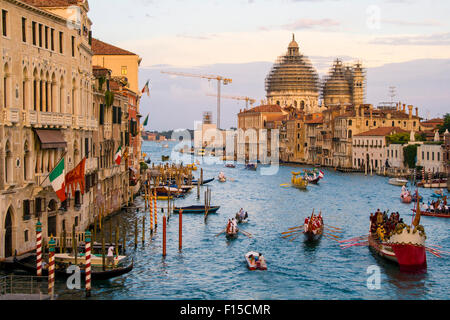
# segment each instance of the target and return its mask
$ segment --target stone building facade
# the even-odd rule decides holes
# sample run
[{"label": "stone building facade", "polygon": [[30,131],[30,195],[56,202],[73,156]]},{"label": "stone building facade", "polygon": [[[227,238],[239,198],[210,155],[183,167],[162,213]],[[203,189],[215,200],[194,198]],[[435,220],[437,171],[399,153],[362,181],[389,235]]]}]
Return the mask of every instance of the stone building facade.
[{"label": "stone building facade", "polygon": [[[73,194],[69,194],[65,203],[60,203],[49,182],[48,174],[64,156],[66,172],[73,168],[86,156],[86,175],[96,171],[96,161],[91,152],[94,132],[98,129],[92,107],[92,59],[90,30],[91,23],[87,16],[89,9],[87,1],[59,1],[57,6],[52,0],[46,2],[30,0],[23,1],[5,0],[0,3],[3,19],[0,46],[2,50],[0,65],[1,90],[0,115],[0,244],[0,259],[12,255],[16,249],[19,254],[33,248],[35,243],[35,225],[38,219],[43,223],[44,242],[50,234],[57,235],[63,230],[70,230],[74,224],[77,230],[84,230],[91,216],[93,192],[88,188],[82,196],[79,189]],[[73,7],[77,7],[78,23],[72,23],[67,19],[73,17]],[[36,8],[35,3],[43,5]]]}]

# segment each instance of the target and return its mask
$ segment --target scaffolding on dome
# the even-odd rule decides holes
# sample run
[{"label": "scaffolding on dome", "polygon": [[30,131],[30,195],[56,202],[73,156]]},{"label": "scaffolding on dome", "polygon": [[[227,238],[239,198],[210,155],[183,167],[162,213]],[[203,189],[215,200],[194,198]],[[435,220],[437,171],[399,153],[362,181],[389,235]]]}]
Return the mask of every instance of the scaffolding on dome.
[{"label": "scaffolding on dome", "polygon": [[270,72],[265,79],[265,86],[266,92],[287,91],[296,91],[319,92],[319,76],[308,58],[301,54],[293,55],[286,54],[286,55],[278,57]]},{"label": "scaffolding on dome", "polygon": [[[366,93],[366,69],[362,67],[361,63],[359,62],[353,65],[345,65],[340,59],[336,59],[333,64],[328,73],[321,81],[321,99],[324,100],[326,96],[350,95],[353,101],[365,101]],[[362,91],[360,94],[355,90],[362,85]],[[361,78],[358,81],[357,77]],[[361,96],[355,96],[358,94]]]}]

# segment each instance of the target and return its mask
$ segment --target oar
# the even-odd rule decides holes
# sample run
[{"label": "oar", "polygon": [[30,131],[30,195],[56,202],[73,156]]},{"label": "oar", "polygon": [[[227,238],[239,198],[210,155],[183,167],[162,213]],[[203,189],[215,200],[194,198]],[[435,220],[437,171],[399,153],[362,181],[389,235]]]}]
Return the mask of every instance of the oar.
[{"label": "oar", "polygon": [[300,234],[300,230],[298,233],[294,233],[289,235],[285,235],[281,237],[283,238],[286,238],[297,235],[299,232]]},{"label": "oar", "polygon": [[280,233],[282,234],[287,234],[296,232],[303,231],[299,229],[300,230],[293,230]]},{"label": "oar", "polygon": [[334,241],[338,242],[339,241],[335,239],[326,235],[327,234],[323,234],[325,237]]},{"label": "oar", "polygon": [[326,227],[331,228],[338,230],[342,230],[342,228],[336,227],[329,225],[325,225]]},{"label": "oar", "polygon": [[332,234],[330,233],[323,233],[325,234],[333,237],[338,239],[341,237]]},{"label": "oar", "polygon": [[216,235],[215,234],[216,237],[225,232],[226,232],[226,229],[223,230],[223,231]]},{"label": "oar", "polygon": [[251,234],[242,230],[239,230],[239,231],[248,237],[250,238],[253,236]]},{"label": "oar", "polygon": [[340,243],[349,242],[356,241],[360,239],[366,238],[369,235],[363,235],[349,239],[339,241]]},{"label": "oar", "polygon": [[291,230],[303,228],[303,225],[302,225],[300,226],[299,226],[288,228],[288,230]]},{"label": "oar", "polygon": [[290,238],[290,242],[291,242],[297,238],[300,234],[303,234],[301,233],[298,234],[294,237],[291,239]]},{"label": "oar", "polygon": [[289,186],[291,184],[280,184],[280,186]]},{"label": "oar", "polygon": [[326,226],[325,228],[326,230],[339,233],[343,233],[343,231],[336,230],[327,228]]}]

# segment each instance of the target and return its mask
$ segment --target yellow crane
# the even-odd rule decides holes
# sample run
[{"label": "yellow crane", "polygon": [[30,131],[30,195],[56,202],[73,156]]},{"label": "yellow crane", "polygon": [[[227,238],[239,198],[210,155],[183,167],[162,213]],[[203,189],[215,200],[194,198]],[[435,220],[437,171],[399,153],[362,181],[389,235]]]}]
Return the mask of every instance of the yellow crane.
[{"label": "yellow crane", "polygon": [[[222,94],[221,98],[231,99],[238,100],[242,100],[246,101],[246,109],[248,109],[248,103],[250,102],[251,105],[256,102],[256,99],[250,98],[251,97],[241,96],[223,95]],[[214,94],[208,93],[205,95],[210,96],[217,96],[217,94]]]},{"label": "yellow crane", "polygon": [[232,83],[232,79],[216,75],[204,75],[187,73],[177,72],[165,71],[161,71],[161,73],[179,76],[190,77],[195,77],[207,79],[212,80],[217,80],[217,91],[218,89],[217,98],[217,128],[220,129],[220,108],[221,88],[221,83],[223,83],[223,85],[228,85],[226,84]]}]

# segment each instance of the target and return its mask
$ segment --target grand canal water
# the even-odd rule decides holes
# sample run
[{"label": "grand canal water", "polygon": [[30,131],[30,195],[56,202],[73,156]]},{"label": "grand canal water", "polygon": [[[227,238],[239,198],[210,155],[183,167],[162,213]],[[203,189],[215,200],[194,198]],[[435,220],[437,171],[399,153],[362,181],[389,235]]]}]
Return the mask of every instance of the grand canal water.
[{"label": "grand canal water", "polygon": [[[229,179],[226,183],[213,182],[209,184],[212,194],[211,204],[222,206],[217,214],[209,216],[205,224],[202,215],[183,214],[183,251],[178,252],[178,215],[171,215],[167,231],[167,257],[162,259],[162,223],[160,214],[158,230],[150,242],[147,230],[145,246],[141,244],[139,234],[139,247],[134,250],[134,218],[147,214],[148,231],[148,213],[125,213],[113,218],[129,225],[128,238],[128,253],[134,258],[135,268],[131,273],[113,280],[93,284],[93,299],[388,299],[449,299],[450,280],[449,257],[438,258],[427,253],[428,267],[426,274],[410,274],[400,272],[397,266],[378,258],[366,247],[355,247],[342,250],[335,241],[323,237],[317,245],[306,245],[300,237],[293,241],[281,238],[280,233],[293,226],[298,226],[312,210],[322,211],[325,223],[343,228],[343,239],[367,234],[369,226],[369,214],[378,208],[382,210],[399,211],[406,221],[411,221],[411,205],[401,203],[399,197],[401,188],[387,184],[388,178],[358,174],[345,174],[325,169],[325,178],[317,185],[311,185],[304,191],[279,186],[290,181],[290,172],[303,167],[282,166],[276,175],[264,176],[257,172],[245,170],[241,164],[234,169],[224,168],[223,164],[203,164],[204,178],[217,177],[219,171],[223,171]],[[450,220],[423,216],[421,221],[427,233],[427,243],[441,246],[450,251]],[[229,241],[222,235],[215,237],[225,226],[227,220],[242,207],[249,212],[250,222],[242,228],[254,235],[251,239],[241,234],[237,239]],[[268,271],[248,271],[243,255],[250,250],[261,251],[268,261]],[[169,142],[170,148],[165,150],[160,143],[144,142],[142,150],[158,163],[162,154],[169,154],[176,142]],[[381,271],[381,289],[369,290],[367,286],[367,268],[373,265],[379,266]],[[184,199],[175,201],[177,206],[203,203],[204,188],[199,201],[194,191]],[[82,293],[62,289],[65,283],[58,283],[60,298],[69,299],[83,298]],[[427,200],[432,191],[421,188],[421,193]],[[158,201],[160,206],[167,204],[163,201]]]}]

